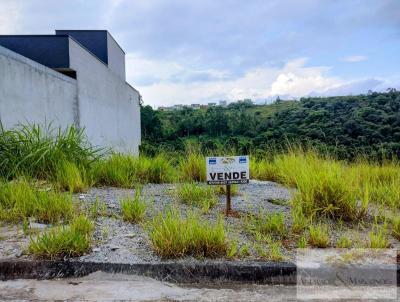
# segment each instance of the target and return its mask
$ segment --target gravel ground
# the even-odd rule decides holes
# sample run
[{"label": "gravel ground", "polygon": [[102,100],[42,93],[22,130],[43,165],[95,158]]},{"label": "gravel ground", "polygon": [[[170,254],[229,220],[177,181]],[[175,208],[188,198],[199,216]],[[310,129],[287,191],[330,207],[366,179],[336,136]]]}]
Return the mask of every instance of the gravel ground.
[{"label": "gravel ground", "polygon": [[[107,217],[99,217],[96,222],[95,245],[91,253],[80,258],[83,261],[124,263],[157,262],[162,260],[153,251],[146,233],[140,225],[124,222],[120,217],[120,207],[119,200],[125,197],[134,195],[134,190],[114,188],[93,188],[84,195],[83,201],[90,203],[97,201],[105,202],[107,207]],[[290,199],[291,195],[290,191],[281,185],[271,182],[251,181],[249,185],[239,185],[239,194],[232,196],[232,208],[240,213],[256,213],[261,208],[268,212],[284,212],[288,213],[290,209],[287,205],[281,205]],[[183,213],[192,208],[183,204],[177,203],[173,195],[176,184],[150,184],[142,186],[142,195],[148,204],[148,218],[159,211],[163,211],[171,205],[178,205]],[[250,243],[250,237],[243,231],[241,219],[233,217],[229,217],[224,220],[229,231],[228,236],[242,243]],[[215,222],[220,214],[225,210],[225,196],[220,196],[218,204],[206,214],[202,215],[204,218]],[[178,261],[194,261],[190,257]],[[245,258],[247,260],[255,260],[254,256]],[[272,202],[278,201],[279,205]]]},{"label": "gravel ground", "polygon": [[[126,189],[105,187],[103,188],[91,188],[86,194],[76,194],[74,198],[89,208],[96,202],[101,205],[100,210],[101,214],[96,219],[92,252],[77,259],[81,261],[120,263],[141,263],[158,262],[162,261],[153,251],[147,233],[142,225],[127,223],[121,219],[120,200],[128,195],[132,196],[136,193],[134,189]],[[232,208],[242,216],[247,214],[256,213],[261,209],[267,213],[278,212],[283,212],[287,218],[287,222],[290,223],[290,210],[288,202],[294,192],[278,184],[272,182],[251,180],[249,184],[239,186],[239,194],[232,196]],[[173,194],[176,184],[148,184],[142,186],[141,193],[144,200],[148,203],[147,218],[150,218],[160,211],[164,211],[167,207],[175,205],[179,207],[184,215],[189,210],[194,208],[177,202]],[[21,226],[5,225],[0,225],[0,259],[13,259],[17,258],[28,259],[33,256],[25,255],[24,251],[29,241],[29,234],[24,234]],[[239,248],[245,245],[249,247],[249,255],[242,257],[236,261],[263,260],[255,249],[254,238],[245,231],[243,219],[236,217],[228,217],[224,219],[228,237],[231,242],[237,242]],[[366,227],[349,226],[345,224],[341,226],[334,222],[328,222],[331,228],[331,241],[335,242],[343,233],[360,242],[365,242],[370,229]],[[218,204],[207,213],[203,213],[202,217],[214,223],[225,210],[225,196],[220,196]],[[282,253],[287,261],[293,261],[295,257],[295,241],[292,239],[283,241]],[[31,222],[29,233],[33,234],[42,232],[50,226]],[[390,243],[392,248],[400,248],[400,242],[391,236]],[[192,257],[172,261],[195,261]]]},{"label": "gravel ground", "polygon": [[[95,223],[94,243],[91,253],[78,258],[83,261],[126,263],[157,262],[161,260],[153,251],[146,233],[141,225],[124,222],[121,218],[120,207],[120,200],[124,197],[134,195],[135,189],[127,189],[104,187],[106,188],[91,188],[87,193],[75,195],[75,199],[89,206],[96,202],[103,205],[106,213],[98,217]],[[280,212],[289,213],[289,208],[285,203],[291,198],[291,192],[281,185],[271,182],[251,180],[249,184],[239,186],[239,194],[232,196],[232,206],[234,210],[242,214],[249,213],[255,213],[261,208],[268,212]],[[177,202],[172,194],[176,184],[147,184],[142,187],[142,194],[148,205],[147,217],[149,218],[159,211],[163,211],[170,205],[178,204],[184,214],[190,207]],[[29,235],[24,235],[21,226],[2,225],[0,229],[0,259],[29,258],[30,256],[24,255],[24,251],[29,241]],[[249,237],[244,231],[240,218],[229,217],[225,219],[229,237],[243,243],[249,242]],[[220,196],[218,204],[202,217],[211,221],[216,221],[218,216],[222,214],[225,208],[225,196]],[[32,223],[32,232],[41,232],[50,226]],[[180,259],[180,261],[190,261],[190,259]]]}]

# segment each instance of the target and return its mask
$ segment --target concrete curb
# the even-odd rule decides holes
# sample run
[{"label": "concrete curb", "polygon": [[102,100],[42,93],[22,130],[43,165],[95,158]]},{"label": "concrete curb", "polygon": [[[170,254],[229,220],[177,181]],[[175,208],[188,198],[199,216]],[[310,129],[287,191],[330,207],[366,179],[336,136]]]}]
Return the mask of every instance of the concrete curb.
[{"label": "concrete curb", "polygon": [[281,262],[279,263],[255,262],[233,262],[229,261],[219,262],[215,261],[190,263],[167,262],[161,263],[140,263],[132,264],[110,263],[83,262],[73,261],[19,260],[0,260],[0,280],[23,279],[48,279],[66,277],[81,277],[97,271],[112,273],[118,273],[142,275],[164,281],[180,283],[219,282],[235,281],[268,284],[280,284],[291,285],[296,284],[296,266],[292,263]]}]

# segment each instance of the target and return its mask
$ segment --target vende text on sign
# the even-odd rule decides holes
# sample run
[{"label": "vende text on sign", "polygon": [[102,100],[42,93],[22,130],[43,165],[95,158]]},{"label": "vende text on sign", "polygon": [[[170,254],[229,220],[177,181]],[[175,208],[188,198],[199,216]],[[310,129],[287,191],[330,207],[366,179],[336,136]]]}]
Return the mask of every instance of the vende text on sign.
[{"label": "vende text on sign", "polygon": [[207,184],[214,185],[242,184],[249,182],[249,156],[229,156],[225,157],[206,157],[207,177]]}]

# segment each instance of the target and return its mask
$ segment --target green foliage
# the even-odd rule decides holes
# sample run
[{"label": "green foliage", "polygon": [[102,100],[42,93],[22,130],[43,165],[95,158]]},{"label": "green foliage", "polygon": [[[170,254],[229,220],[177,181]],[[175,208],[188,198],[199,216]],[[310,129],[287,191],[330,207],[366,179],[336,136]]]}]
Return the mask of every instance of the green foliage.
[{"label": "green foliage", "polygon": [[82,215],[76,218],[67,226],[60,226],[52,228],[51,230],[39,235],[35,238],[31,238],[30,243],[28,247],[28,251],[36,256],[36,257],[52,259],[66,257],[74,257],[83,255],[90,250],[92,233],[94,228],[92,222]]},{"label": "green foliage", "polygon": [[25,180],[21,180],[5,183],[0,182],[0,220],[12,222],[16,223],[27,220],[30,217],[34,218],[39,221],[45,223],[56,223],[64,220],[68,220],[72,218],[74,211],[71,195],[58,193],[53,191],[41,191],[35,188],[34,185]]},{"label": "green foliage", "polygon": [[392,220],[392,234],[396,239],[400,240],[400,217],[394,217]]},{"label": "green foliage", "polygon": [[192,205],[200,208],[206,211],[216,205],[218,201],[215,191],[212,186],[206,186],[194,183],[185,183],[177,185],[176,190],[176,195],[179,200],[183,203],[188,205]]},{"label": "green foliage", "polygon": [[221,219],[215,224],[211,224],[207,221],[203,221],[197,214],[192,213],[188,213],[187,218],[183,218],[179,212],[175,209],[168,209],[163,217],[161,213],[153,219],[149,226],[149,236],[153,246],[157,254],[164,258],[178,258],[187,255],[191,255],[195,257],[216,257],[226,255],[227,249],[227,244],[223,221]]},{"label": "green foliage", "polygon": [[330,243],[330,239],[329,235],[328,226],[324,224],[319,224],[315,225],[311,225],[309,228],[309,238],[308,242],[311,246],[320,248],[324,248],[328,247]]},{"label": "green foliage", "polygon": [[46,128],[36,125],[23,125],[11,130],[4,130],[0,127],[0,165],[2,168],[0,171],[0,176],[6,179],[12,179],[21,176],[25,176],[34,177],[40,179],[46,179],[55,178],[61,161],[65,161],[76,165],[76,167],[87,169],[101,154],[101,150],[93,148],[87,141],[83,129],[79,130],[73,127],[69,127],[63,131],[61,128],[55,129],[50,126]]},{"label": "green foliage", "polygon": [[398,123],[400,111],[400,92],[392,89],[385,93],[370,92],[366,95],[319,98],[303,98],[298,101],[287,101],[281,100],[271,105],[254,105],[242,103],[234,103],[225,108],[219,107],[196,110],[188,109],[168,111],[154,111],[147,108],[142,115],[142,123],[149,126],[143,127],[145,146],[151,146],[152,152],[169,150],[178,151],[184,151],[183,139],[195,137],[200,143],[212,148],[221,145],[225,147],[234,147],[238,153],[250,153],[254,154],[263,153],[267,150],[284,151],[288,149],[288,142],[299,144],[303,146],[313,146],[319,151],[326,152],[339,159],[356,159],[362,154],[366,157],[373,159],[381,159],[393,157],[400,157],[400,124]]},{"label": "green foliage", "polygon": [[147,206],[146,202],[141,199],[141,195],[140,190],[136,189],[134,198],[128,197],[125,198],[121,200],[120,205],[121,203],[121,208],[123,219],[130,222],[135,223],[141,222],[144,218],[146,213]]}]

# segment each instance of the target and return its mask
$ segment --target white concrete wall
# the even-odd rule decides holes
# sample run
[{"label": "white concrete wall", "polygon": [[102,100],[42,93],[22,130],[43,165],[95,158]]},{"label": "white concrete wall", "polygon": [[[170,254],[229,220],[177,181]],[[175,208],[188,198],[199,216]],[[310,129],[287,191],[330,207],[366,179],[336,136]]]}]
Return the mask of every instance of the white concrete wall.
[{"label": "white concrete wall", "polygon": [[78,122],[76,118],[77,112],[77,87],[76,80],[72,79],[27,58],[0,46],[0,120],[4,127],[8,129],[13,127],[20,123],[27,123],[48,124],[51,122],[54,127],[60,126],[66,127]]},{"label": "white concrete wall", "polygon": [[123,51],[111,35],[107,32],[107,38],[108,60],[108,65],[111,70],[116,74],[124,81],[126,81],[125,62],[125,54]]},{"label": "white concrete wall", "polygon": [[141,138],[140,133],[140,118],[139,93],[114,73],[104,64],[74,41],[70,39],[70,67],[77,71],[77,78],[79,109],[79,118],[81,127],[85,127],[87,135],[92,143],[101,146],[113,147],[113,149],[121,152],[137,154]]}]

